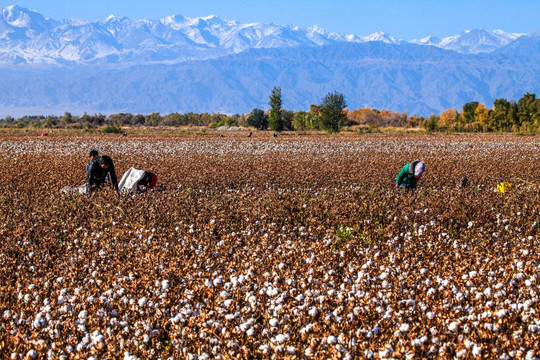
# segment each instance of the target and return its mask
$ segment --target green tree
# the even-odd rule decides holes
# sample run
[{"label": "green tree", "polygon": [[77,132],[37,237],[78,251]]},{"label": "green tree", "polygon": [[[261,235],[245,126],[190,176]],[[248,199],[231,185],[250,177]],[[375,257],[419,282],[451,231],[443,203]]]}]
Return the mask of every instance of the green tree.
[{"label": "green tree", "polygon": [[526,93],[518,102],[518,123],[514,125],[516,125],[518,129],[523,123],[531,123],[535,114],[535,106],[537,101],[535,94]]},{"label": "green tree", "polygon": [[479,102],[475,101],[474,101],[466,103],[463,107],[463,119],[465,124],[471,124],[475,122],[475,112],[478,106],[479,106]]},{"label": "green tree", "polygon": [[344,111],[347,105],[344,95],[335,91],[334,93],[329,93],[324,97],[320,106],[320,111],[321,122],[322,128],[330,132],[339,132],[347,120],[347,116]]},{"label": "green tree", "polygon": [[490,127],[494,130],[501,130],[505,125],[508,112],[509,112],[510,104],[507,100],[503,98],[499,98],[494,101],[493,110],[490,119]]},{"label": "green tree", "polygon": [[294,114],[293,122],[293,126],[295,130],[304,130],[308,129],[308,113],[304,111],[299,111]]},{"label": "green tree", "polygon": [[518,124],[519,123],[518,116],[518,106],[516,102],[517,101],[511,101],[509,105],[509,110],[507,114],[505,123],[502,129],[500,130],[507,131],[511,131],[514,125]]},{"label": "green tree", "polygon": [[43,124],[43,127],[48,128],[53,128],[57,127],[58,119],[57,117],[51,115],[47,117]]},{"label": "green tree", "polygon": [[133,115],[129,113],[116,113],[118,114],[113,114],[108,117],[108,119],[109,123],[116,127],[120,127],[126,124],[132,124],[133,122],[132,117],[133,119]]},{"label": "green tree", "polygon": [[161,124],[167,126],[176,126],[187,125],[187,122],[185,116],[176,112],[177,113],[174,113],[168,114],[164,116],[162,121]]},{"label": "green tree", "polygon": [[283,111],[282,113],[283,125],[284,129],[291,130],[293,130],[293,121],[295,113],[292,111]]},{"label": "green tree", "polygon": [[62,117],[60,121],[62,125],[63,126],[65,127],[73,123],[73,118],[71,113],[67,112],[65,112],[65,113]]},{"label": "green tree", "polygon": [[145,116],[144,123],[147,126],[157,126],[161,121],[161,116],[159,112],[154,112],[149,115]]},{"label": "green tree", "polygon": [[424,124],[424,127],[427,131],[432,132],[438,130],[438,124],[440,120],[440,117],[434,114],[432,114]]},{"label": "green tree", "polygon": [[268,125],[268,118],[264,111],[260,109],[256,108],[254,108],[248,117],[246,121],[248,126],[251,126],[261,130],[263,130],[267,129]]},{"label": "green tree", "polygon": [[283,130],[284,125],[282,115],[282,110],[281,87],[274,87],[270,96],[269,104],[271,108],[270,112],[269,121],[269,127],[275,131],[279,131]]}]

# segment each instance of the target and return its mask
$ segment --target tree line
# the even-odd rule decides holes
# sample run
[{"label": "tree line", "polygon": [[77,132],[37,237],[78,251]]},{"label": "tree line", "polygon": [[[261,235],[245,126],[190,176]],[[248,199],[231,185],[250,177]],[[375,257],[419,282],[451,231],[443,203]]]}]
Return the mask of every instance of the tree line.
[{"label": "tree line", "polygon": [[48,115],[24,116],[18,119],[8,116],[0,120],[0,127],[10,127],[100,129],[105,132],[122,132],[124,126],[171,127],[188,125],[215,128],[223,126],[232,126],[251,127],[263,130],[270,129],[274,131],[291,130],[325,130],[329,132],[340,132],[343,128],[366,127],[373,129],[387,127],[412,128],[424,128],[428,131],[485,132],[515,132],[536,133],[540,128],[540,101],[535,94],[527,93],[516,102],[500,98],[495,100],[491,109],[476,101],[467,102],[461,110],[449,109],[438,115],[434,114],[426,117],[390,111],[365,108],[349,111],[344,95],[337,92],[330,92],[316,105],[311,105],[309,111],[294,111],[283,109],[281,88],[274,87],[269,97],[269,110],[265,111],[256,107],[248,114],[239,114],[229,115],[218,113],[172,113],[164,115],[157,112],[146,114],[117,113],[106,116],[102,114],[76,116],[67,112],[62,116]]}]

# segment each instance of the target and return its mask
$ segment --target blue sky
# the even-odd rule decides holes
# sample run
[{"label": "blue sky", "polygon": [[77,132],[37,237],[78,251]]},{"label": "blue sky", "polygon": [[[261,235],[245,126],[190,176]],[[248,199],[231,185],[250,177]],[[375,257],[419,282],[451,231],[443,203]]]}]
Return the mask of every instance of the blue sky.
[{"label": "blue sky", "polygon": [[441,36],[453,35],[467,29],[501,29],[507,32],[530,33],[540,31],[540,0],[373,0],[369,1],[359,0],[235,0],[193,0],[189,1],[171,0],[32,0],[8,1],[0,0],[0,8],[15,4],[40,12],[44,16],[56,19],[71,18],[90,20],[102,20],[111,14],[133,18],[161,19],[166,16],[179,14],[190,17],[206,16],[213,14],[225,19],[236,20],[241,23],[258,22],[281,24],[291,24],[303,27],[317,25],[331,32],[341,32],[349,34],[368,35],[378,31],[384,31],[399,39],[410,40],[430,35]]}]

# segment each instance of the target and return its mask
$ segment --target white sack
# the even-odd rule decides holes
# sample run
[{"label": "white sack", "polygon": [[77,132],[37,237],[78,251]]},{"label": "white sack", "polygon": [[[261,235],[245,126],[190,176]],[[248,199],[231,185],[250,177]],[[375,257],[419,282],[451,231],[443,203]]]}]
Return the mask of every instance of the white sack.
[{"label": "white sack", "polygon": [[123,176],[118,185],[119,192],[121,193],[136,192],[137,188],[137,182],[143,178],[145,174],[145,171],[132,167],[125,172]]}]

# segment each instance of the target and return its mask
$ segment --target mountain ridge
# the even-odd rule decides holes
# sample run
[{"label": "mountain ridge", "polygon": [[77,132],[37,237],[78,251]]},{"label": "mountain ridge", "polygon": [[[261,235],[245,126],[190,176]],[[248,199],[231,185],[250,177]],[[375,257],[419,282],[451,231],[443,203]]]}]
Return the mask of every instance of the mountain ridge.
[{"label": "mountain ridge", "polygon": [[377,41],[393,44],[414,43],[421,45],[430,45],[462,53],[474,54],[492,51],[508,44],[525,34],[506,33],[501,30],[468,30],[453,36],[442,38],[429,37],[409,42],[397,39],[382,31],[366,36],[359,36],[354,34],[330,33],[315,25],[304,29],[291,25],[280,25],[260,23],[241,24],[233,20],[225,20],[213,15],[204,17],[190,18],[180,15],[171,15],[160,20],[134,19],[111,15],[104,20],[95,22],[72,19],[53,20],[33,11],[15,5],[1,9],[0,17],[0,61],[7,64],[28,63],[129,63],[133,64],[156,63],[174,63],[196,59],[209,59],[241,52],[254,48],[273,48],[303,46],[321,46],[345,42],[358,43]]},{"label": "mountain ridge", "polygon": [[524,59],[519,67],[515,67],[515,60],[504,55],[483,54],[471,56],[437,48],[412,44],[398,45],[375,42],[353,44],[337,44],[320,47],[301,47],[282,49],[256,49],[211,60],[194,60],[173,65],[151,64],[118,67],[111,65],[60,66],[56,65],[26,65],[14,71],[12,67],[0,66],[0,76],[6,81],[0,82],[0,106],[4,109],[37,109],[36,104],[45,104],[47,108],[75,113],[90,112],[114,113],[119,112],[143,113],[200,112],[247,113],[256,107],[267,108],[268,97],[273,86],[281,86],[284,108],[296,110],[308,110],[311,104],[318,104],[327,92],[337,91],[346,95],[350,110],[365,107],[404,112],[426,116],[451,108],[460,108],[467,102],[475,100],[490,106],[496,98],[517,99],[527,92],[537,92],[540,87],[540,60],[533,58]]},{"label": "mountain ridge", "polygon": [[[302,30],[297,27],[255,23],[242,24],[212,16],[192,19],[177,15],[157,21],[144,19],[130,20],[126,18],[111,16],[98,23],[71,19],[53,20],[19,6],[0,10],[0,115],[61,114],[67,111],[76,114],[101,112],[107,114],[120,112],[141,113],[203,112],[248,113],[254,108],[268,109],[268,97],[274,85],[282,88],[284,109],[307,110],[311,104],[318,104],[328,92],[337,91],[344,94],[351,109],[367,107],[427,116],[452,108],[460,108],[469,101],[478,101],[490,107],[496,98],[518,99],[525,93],[540,93],[540,33],[516,36],[513,40],[504,32],[496,32],[509,43],[502,45],[484,30],[466,32],[473,39],[489,39],[491,48],[478,46],[465,50],[444,49],[427,43],[445,39],[425,38],[422,44],[398,40],[383,32],[367,37],[329,33],[316,26]],[[462,46],[457,42],[445,41],[453,46]],[[66,41],[54,40],[63,37]]]}]

